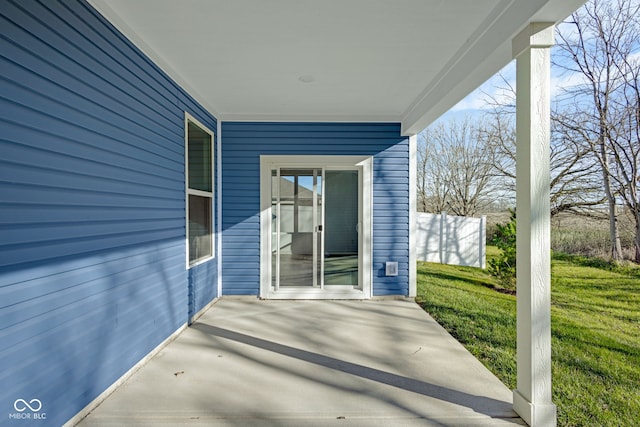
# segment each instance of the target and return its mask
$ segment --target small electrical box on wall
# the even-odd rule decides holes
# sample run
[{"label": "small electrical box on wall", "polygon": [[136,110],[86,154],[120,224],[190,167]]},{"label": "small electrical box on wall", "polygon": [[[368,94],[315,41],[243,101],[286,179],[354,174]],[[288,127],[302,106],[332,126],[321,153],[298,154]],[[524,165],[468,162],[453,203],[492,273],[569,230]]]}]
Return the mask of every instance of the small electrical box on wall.
[{"label": "small electrical box on wall", "polygon": [[385,269],[385,275],[388,276],[398,276],[398,262],[394,262],[388,261],[390,262],[386,262]]}]

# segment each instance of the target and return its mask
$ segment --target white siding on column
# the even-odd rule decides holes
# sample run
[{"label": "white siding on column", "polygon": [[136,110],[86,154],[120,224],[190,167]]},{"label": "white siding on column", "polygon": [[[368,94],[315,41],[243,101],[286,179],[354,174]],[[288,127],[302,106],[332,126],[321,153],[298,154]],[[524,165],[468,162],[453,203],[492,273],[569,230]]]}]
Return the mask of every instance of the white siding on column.
[{"label": "white siding on column", "polygon": [[550,131],[550,48],[554,39],[554,26],[547,23],[537,23],[530,25],[513,40],[513,53],[517,60],[517,101],[516,105],[517,137],[516,171],[517,179],[517,213],[518,217],[517,240],[517,388],[514,392],[514,410],[531,426],[556,426],[556,409],[551,400],[551,340],[550,317],[550,258],[549,159]]}]

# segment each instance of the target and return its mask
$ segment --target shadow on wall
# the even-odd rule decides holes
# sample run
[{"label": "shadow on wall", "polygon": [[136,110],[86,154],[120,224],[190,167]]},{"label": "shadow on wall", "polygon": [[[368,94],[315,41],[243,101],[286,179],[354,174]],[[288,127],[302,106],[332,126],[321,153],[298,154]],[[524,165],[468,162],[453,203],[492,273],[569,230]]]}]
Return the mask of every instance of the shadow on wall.
[{"label": "shadow on wall", "polygon": [[[257,295],[259,291],[260,259],[260,155],[369,155],[374,157],[373,210],[373,235],[374,290],[380,294],[408,293],[408,137],[400,136],[400,125],[396,123],[240,123],[226,122],[222,124],[222,157],[224,161],[222,171],[223,217],[223,295]],[[391,278],[381,275],[384,261],[399,260],[401,276]],[[406,281],[406,285],[399,285],[399,280]]]},{"label": "shadow on wall", "polygon": [[417,258],[421,261],[486,268],[486,217],[478,218],[450,216],[445,213],[440,214],[418,213],[416,219]]},{"label": "shadow on wall", "polygon": [[[0,401],[8,412],[16,399],[39,399],[43,408],[37,412],[53,425],[62,425],[183,324],[187,321],[187,280],[184,264],[184,239],[129,246],[114,250],[58,258],[0,269],[0,300],[3,306],[0,310],[1,337],[0,366],[9,367],[0,378]],[[11,421],[11,413],[2,412],[0,416]]]}]

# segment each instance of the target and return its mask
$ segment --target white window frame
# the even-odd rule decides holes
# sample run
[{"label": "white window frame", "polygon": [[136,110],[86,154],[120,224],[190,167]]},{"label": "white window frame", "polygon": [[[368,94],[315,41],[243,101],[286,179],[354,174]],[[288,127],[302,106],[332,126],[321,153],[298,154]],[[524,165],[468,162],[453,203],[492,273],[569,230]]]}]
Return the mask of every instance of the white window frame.
[{"label": "white window frame", "polygon": [[[198,265],[209,261],[215,257],[216,253],[215,226],[215,207],[214,202],[215,180],[215,133],[190,114],[185,111],[184,124],[184,133],[185,165],[184,169],[185,175],[185,250],[186,268],[189,269]],[[210,136],[211,146],[211,157],[210,161],[211,169],[211,192],[193,189],[189,188],[189,154],[188,127],[189,123],[194,124]],[[211,256],[209,256],[190,262],[189,245],[189,238],[190,234],[189,225],[189,196],[191,195],[209,198],[211,202],[211,234],[210,238],[211,244]]]}]

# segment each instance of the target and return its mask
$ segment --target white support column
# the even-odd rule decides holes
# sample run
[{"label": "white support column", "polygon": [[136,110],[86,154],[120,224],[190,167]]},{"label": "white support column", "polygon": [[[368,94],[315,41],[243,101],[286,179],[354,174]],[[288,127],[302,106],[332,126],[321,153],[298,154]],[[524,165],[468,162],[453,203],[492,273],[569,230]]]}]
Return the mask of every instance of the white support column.
[{"label": "white support column", "polygon": [[442,211],[439,215],[440,224],[439,231],[439,264],[445,264],[445,246],[447,243],[446,233],[447,227],[447,211]]},{"label": "white support column", "polygon": [[517,136],[516,171],[517,181],[517,387],[513,394],[513,409],[532,427],[556,425],[556,407],[552,402],[551,389],[550,259],[549,147],[550,143],[550,48],[554,42],[554,25],[549,23],[532,23],[512,40],[513,57],[517,60],[516,106]]},{"label": "white support column", "polygon": [[412,298],[417,295],[417,243],[416,238],[417,186],[417,135],[413,135],[409,137],[409,292],[408,297]]},{"label": "white support column", "polygon": [[483,215],[480,220],[479,231],[478,245],[479,249],[479,265],[481,269],[486,269],[486,216]]}]

